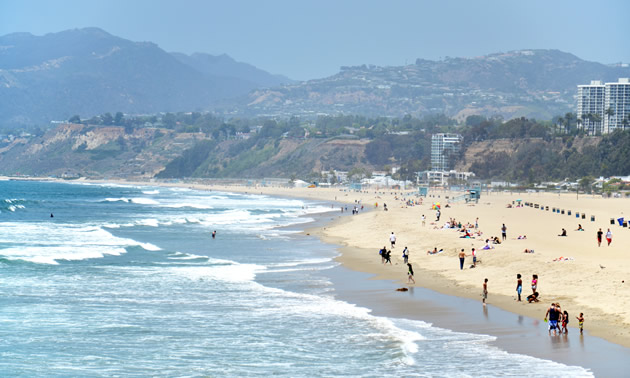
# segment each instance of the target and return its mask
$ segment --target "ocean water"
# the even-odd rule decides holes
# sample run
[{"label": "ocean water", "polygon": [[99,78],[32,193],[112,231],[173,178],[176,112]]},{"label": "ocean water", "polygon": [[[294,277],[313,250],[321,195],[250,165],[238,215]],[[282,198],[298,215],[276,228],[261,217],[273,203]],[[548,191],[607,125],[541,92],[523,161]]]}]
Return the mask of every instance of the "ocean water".
[{"label": "ocean water", "polygon": [[[421,321],[376,317],[369,310],[335,299],[335,288],[324,273],[335,266],[335,248],[298,233],[315,215],[331,211],[330,204],[298,200],[161,187],[13,181],[0,181],[0,376],[277,376],[300,377],[325,376],[461,376],[592,376],[586,369],[505,352],[489,344],[494,337],[450,331]],[[217,230],[217,239],[210,237],[213,230]]]}]

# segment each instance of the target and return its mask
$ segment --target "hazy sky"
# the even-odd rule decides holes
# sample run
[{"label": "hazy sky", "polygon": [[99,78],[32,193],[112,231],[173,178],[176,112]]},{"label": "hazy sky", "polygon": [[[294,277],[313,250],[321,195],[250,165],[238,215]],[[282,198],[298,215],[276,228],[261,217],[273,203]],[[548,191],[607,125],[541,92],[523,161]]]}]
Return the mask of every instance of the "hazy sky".
[{"label": "hazy sky", "polygon": [[222,1],[198,0],[0,0],[0,35],[16,32],[28,32],[38,35],[75,28],[95,26],[121,37],[135,41],[152,41],[167,51],[191,52],[223,53],[271,72],[302,80],[327,76],[338,72],[339,66],[364,64],[397,65],[414,62],[416,58],[469,57],[510,50],[536,48],[551,48],[573,53],[583,59],[605,63],[630,62],[630,0],[526,0],[397,1],[289,0],[228,0]]}]

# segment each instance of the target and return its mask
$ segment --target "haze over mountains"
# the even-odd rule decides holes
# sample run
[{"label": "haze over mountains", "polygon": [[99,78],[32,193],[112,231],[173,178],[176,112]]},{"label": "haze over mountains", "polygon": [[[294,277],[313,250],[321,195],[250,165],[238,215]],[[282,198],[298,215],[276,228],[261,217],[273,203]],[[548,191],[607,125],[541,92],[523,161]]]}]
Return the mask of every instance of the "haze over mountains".
[{"label": "haze over mountains", "polygon": [[52,120],[65,120],[76,114],[86,118],[107,112],[146,113],[210,110],[229,115],[257,116],[262,115],[280,116],[346,113],[385,116],[420,115],[438,112],[461,118],[471,114],[538,117],[546,119],[573,110],[576,85],[596,80],[616,81],[618,77],[630,77],[630,68],[609,66],[582,60],[571,54],[553,50],[529,50],[495,54],[471,59],[453,58],[437,61],[418,59],[415,64],[393,67],[360,66],[356,67],[343,67],[339,73],[330,77],[302,82],[294,82],[283,76],[270,74],[246,63],[240,63],[225,55],[167,53],[151,42],[134,42],[117,37],[97,28],[84,28],[37,36],[26,33],[15,33],[0,37],[0,126],[22,126],[46,125]]},{"label": "haze over mountains", "polygon": [[75,114],[88,117],[105,112],[147,113],[204,110],[215,100],[244,94],[253,89],[288,82],[287,78],[272,75],[247,64],[239,63],[224,55],[216,57],[206,54],[170,54],[150,42],[134,42],[116,37],[98,28],[84,28],[37,36],[26,33],[15,33],[0,37],[0,123],[21,125],[47,124],[52,120],[65,120]]}]

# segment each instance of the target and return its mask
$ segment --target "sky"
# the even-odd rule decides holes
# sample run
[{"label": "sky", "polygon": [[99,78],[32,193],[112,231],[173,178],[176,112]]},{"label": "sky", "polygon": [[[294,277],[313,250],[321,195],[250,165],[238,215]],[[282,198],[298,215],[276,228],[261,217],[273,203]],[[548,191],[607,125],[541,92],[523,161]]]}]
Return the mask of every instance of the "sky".
[{"label": "sky", "polygon": [[224,54],[275,74],[282,74],[296,80],[305,80],[329,76],[338,72],[340,66],[371,64],[385,66],[412,64],[418,58],[436,60],[448,57],[470,57],[521,49],[557,49],[574,54],[583,59],[603,63],[630,63],[630,0],[494,0],[399,0],[380,1],[364,0],[175,0],[0,0],[0,35],[16,32],[28,32],[37,35],[84,27],[99,27],[114,35],[134,41],[151,41],[170,52]]}]

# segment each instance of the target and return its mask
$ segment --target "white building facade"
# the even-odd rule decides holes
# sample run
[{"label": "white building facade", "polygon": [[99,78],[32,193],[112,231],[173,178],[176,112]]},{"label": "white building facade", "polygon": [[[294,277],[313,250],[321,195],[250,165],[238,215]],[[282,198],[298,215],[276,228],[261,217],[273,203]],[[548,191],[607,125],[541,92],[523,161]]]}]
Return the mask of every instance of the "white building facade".
[{"label": "white building facade", "polygon": [[438,134],[433,134],[431,144],[431,171],[450,171],[453,167],[450,166],[454,163],[453,162],[451,157],[459,153],[461,149],[461,144],[463,140],[462,136],[458,134],[452,134],[440,133]]},{"label": "white building facade", "polygon": [[626,78],[621,78],[615,83],[605,83],[605,90],[604,117],[604,133],[609,133],[614,131],[617,129],[628,129],[630,126],[630,79]]},{"label": "white building facade", "polygon": [[581,127],[590,135],[600,134],[603,130],[602,128],[604,116],[605,86],[601,81],[591,81],[591,85],[578,85],[578,94],[577,117],[581,122]]},{"label": "white building facade", "polygon": [[626,78],[621,78],[616,82],[603,83],[600,81],[591,81],[591,85],[579,85],[578,88],[577,118],[581,124],[581,128],[590,135],[603,134],[611,133],[618,129],[626,129],[630,128],[630,79]]}]

